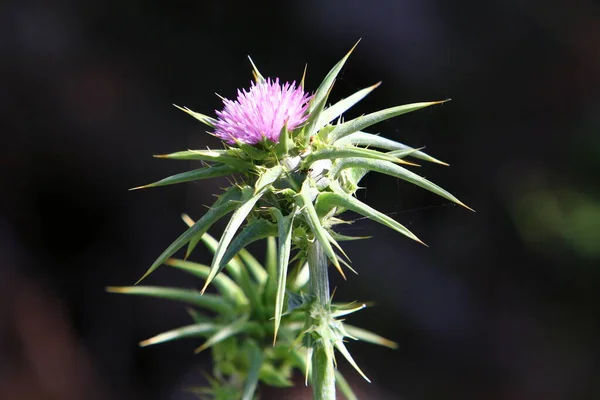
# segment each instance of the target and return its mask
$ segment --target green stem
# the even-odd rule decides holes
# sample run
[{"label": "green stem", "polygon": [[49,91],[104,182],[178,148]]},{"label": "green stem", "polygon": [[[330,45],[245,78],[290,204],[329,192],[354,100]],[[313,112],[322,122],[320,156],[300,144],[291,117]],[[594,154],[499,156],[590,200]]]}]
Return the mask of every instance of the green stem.
[{"label": "green stem", "polygon": [[313,242],[309,244],[308,255],[308,260],[310,275],[309,283],[311,292],[316,297],[318,304],[321,304],[325,308],[329,308],[329,296],[330,296],[328,275],[327,262],[327,258],[323,250],[319,241],[315,238]]},{"label": "green stem", "polygon": [[[335,374],[333,358],[333,349],[329,342],[321,340],[317,341],[313,344],[313,353],[311,363],[311,381],[313,389],[313,396],[314,400],[336,400],[335,387]],[[321,316],[320,321],[314,321],[319,324],[327,322],[327,318],[330,312],[329,286],[328,275],[327,259],[316,237],[313,243],[310,244],[308,250],[308,260],[310,275],[310,279],[309,283],[311,292],[315,297],[315,306],[320,312],[316,313]]]}]

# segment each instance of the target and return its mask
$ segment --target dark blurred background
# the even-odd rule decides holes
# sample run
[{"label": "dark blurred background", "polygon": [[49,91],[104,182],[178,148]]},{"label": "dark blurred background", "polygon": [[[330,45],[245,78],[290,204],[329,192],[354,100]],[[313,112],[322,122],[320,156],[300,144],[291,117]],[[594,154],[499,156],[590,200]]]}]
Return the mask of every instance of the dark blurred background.
[{"label": "dark blurred background", "polygon": [[[405,0],[270,2],[43,1],[5,0],[0,4],[0,124],[2,132],[0,242],[0,399],[191,399],[186,385],[203,382],[202,371],[210,371],[207,356],[193,356],[197,341],[183,341],[142,349],[136,346],[141,339],[190,322],[181,304],[106,294],[105,285],[131,285],[184,228],[179,216],[184,211],[198,218],[225,182],[212,181],[134,192],[126,190],[190,168],[187,162],[156,160],[150,155],[220,145],[201,124],[170,105],[176,103],[210,115],[222,104],[215,94],[233,98],[237,87],[247,87],[252,76],[246,56],[250,54],[264,75],[297,81],[308,62],[307,88],[314,90],[326,73],[361,36],[362,41],[337,80],[332,101],[383,79],[383,85],[347,116],[405,103],[453,98],[449,103],[383,123],[370,130],[413,146],[426,146],[429,153],[451,164],[451,168],[425,164],[419,171],[477,210],[475,215],[413,186],[376,174],[367,177],[361,198],[405,224],[431,247],[422,246],[368,221],[359,220],[345,232],[376,237],[345,248],[361,276],[336,282],[338,300],[375,300],[376,306],[351,316],[352,323],[371,329],[401,344],[396,352],[357,342],[348,346],[374,384],[368,385],[341,360],[340,364],[364,399],[599,399],[600,257],[600,6],[590,0],[475,1]],[[158,269],[148,283],[195,286],[181,275]],[[292,392],[273,391],[263,398],[292,398]],[[193,259],[206,262],[208,255],[198,250]]]}]

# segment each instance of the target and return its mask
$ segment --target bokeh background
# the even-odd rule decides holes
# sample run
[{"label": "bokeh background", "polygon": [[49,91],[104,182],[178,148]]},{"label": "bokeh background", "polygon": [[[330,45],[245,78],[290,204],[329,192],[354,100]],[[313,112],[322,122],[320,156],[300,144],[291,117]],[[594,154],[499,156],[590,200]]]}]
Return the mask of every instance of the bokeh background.
[{"label": "bokeh background", "polygon": [[[366,220],[357,220],[348,233],[375,235],[372,239],[345,247],[360,275],[336,282],[338,300],[375,300],[376,306],[351,317],[353,323],[377,331],[401,344],[396,352],[355,342],[349,348],[374,384],[368,385],[341,360],[340,364],[364,399],[600,399],[600,185],[600,5],[590,0],[473,1],[405,0],[266,2],[204,1],[58,1],[4,0],[0,5],[0,122],[3,148],[0,165],[0,399],[192,399],[185,387],[203,382],[202,372],[210,369],[207,357],[191,354],[198,342],[184,341],[139,350],[137,342],[162,331],[190,322],[181,304],[106,294],[104,286],[132,284],[184,228],[179,216],[184,211],[197,218],[225,182],[213,181],[134,192],[126,190],[190,168],[188,163],[153,159],[150,155],[219,144],[199,123],[170,105],[176,103],[209,114],[221,104],[217,95],[234,97],[236,88],[248,86],[251,76],[246,56],[250,54],[264,75],[297,80],[308,63],[307,88],[313,88],[359,37],[363,39],[336,82],[333,101],[382,79],[383,85],[348,115],[353,116],[398,104],[452,98],[451,102],[383,123],[371,130],[413,146],[426,146],[429,153],[451,164],[449,168],[424,164],[419,171],[477,210],[474,214],[410,185],[380,175],[367,176],[361,197],[407,226],[431,246],[424,247]],[[176,272],[157,270],[148,283],[195,286]],[[299,393],[272,391],[263,394],[263,399],[301,398]],[[208,255],[199,250],[193,258],[206,262]]]}]

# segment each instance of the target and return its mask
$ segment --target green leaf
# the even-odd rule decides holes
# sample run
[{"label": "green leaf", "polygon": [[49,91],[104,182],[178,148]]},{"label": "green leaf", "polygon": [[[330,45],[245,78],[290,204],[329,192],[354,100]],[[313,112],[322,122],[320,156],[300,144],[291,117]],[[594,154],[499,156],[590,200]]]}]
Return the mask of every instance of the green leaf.
[{"label": "green leaf", "polygon": [[330,314],[332,318],[338,318],[344,316],[363,310],[367,306],[364,303],[357,306],[356,307],[356,302],[351,302],[353,303],[343,305],[341,306],[337,306],[335,311]]},{"label": "green leaf", "polygon": [[195,118],[206,125],[214,129],[214,125],[216,121],[217,120],[213,118],[200,113],[195,112],[186,107],[181,107],[177,105],[173,104],[175,107],[181,110]]},{"label": "green leaf", "polygon": [[281,165],[277,165],[263,172],[260,176],[255,185],[255,194],[260,193],[258,192],[264,191],[272,184],[283,174],[284,170]]},{"label": "green leaf", "polygon": [[412,164],[392,155],[373,150],[354,147],[346,147],[344,148],[328,148],[320,150],[310,154],[305,158],[304,163],[305,165],[309,165],[318,160],[326,159],[330,160],[353,157],[360,157],[364,158],[388,161],[397,163]]},{"label": "green leaf", "polygon": [[352,120],[335,126],[335,128],[330,132],[329,137],[330,142],[333,143],[342,138],[350,134],[361,130],[375,124],[397,116],[421,109],[433,105],[444,103],[446,101],[437,101],[433,102],[426,102],[416,103],[398,106],[378,111],[356,118]]},{"label": "green leaf", "polygon": [[266,158],[269,154],[268,152],[259,150],[258,148],[252,145],[247,144],[238,140],[234,137],[233,138],[237,147],[241,149],[243,151],[252,159],[258,160],[262,160]]},{"label": "green leaf", "polygon": [[221,342],[226,339],[239,333],[250,328],[252,324],[257,324],[251,322],[249,323],[246,316],[245,316],[227,325],[223,326],[202,345],[194,351],[196,354],[201,352],[206,349],[211,347],[216,344]]},{"label": "green leaf", "polygon": [[425,161],[437,163],[448,167],[448,164],[437,159],[419,150],[395,141],[373,134],[367,133],[362,131],[358,131],[350,134],[336,141],[335,145],[343,146],[349,144],[357,146],[367,146],[389,150],[413,150],[408,154],[411,156]]},{"label": "green leaf", "polygon": [[467,206],[450,193],[435,184],[420,176],[400,166],[387,161],[372,160],[353,158],[349,158],[338,161],[329,172],[331,176],[336,177],[343,169],[355,167],[362,168],[396,177],[432,192],[444,198],[473,211],[470,207]]},{"label": "green leaf", "polygon": [[[226,264],[244,248],[254,242],[277,234],[277,227],[272,223],[267,220],[261,218],[259,219],[254,219],[245,226],[238,236],[233,239],[226,251],[221,262],[221,266],[217,274],[222,270],[224,265]],[[264,272],[264,268],[261,268]]]},{"label": "green leaf", "polygon": [[270,210],[277,220],[278,226],[278,237],[277,280],[277,289],[275,307],[274,336],[273,345],[275,345],[283,311],[284,300],[285,296],[287,279],[287,270],[291,249],[292,229],[294,217],[296,211],[295,207],[290,214],[284,217],[279,209],[275,208],[271,208]]},{"label": "green leaf", "polygon": [[244,263],[248,268],[252,274],[255,280],[262,286],[266,283],[268,276],[267,272],[264,268],[248,250],[242,249],[238,255],[239,257]]},{"label": "green leaf", "polygon": [[307,65],[306,63],[303,72],[302,77],[300,81],[299,85],[304,91],[305,84],[305,80],[307,69]]},{"label": "green leaf", "polygon": [[275,236],[271,236],[267,238],[267,244],[266,255],[264,265],[267,272],[267,279],[265,289],[265,298],[270,299],[275,297],[277,288],[276,284],[277,274],[277,241]]},{"label": "green leaf", "polygon": [[[227,271],[234,281],[238,281],[240,274],[241,268],[243,268],[242,262],[240,261],[238,257],[234,257],[226,266]],[[213,255],[214,255],[219,242],[206,232],[201,238],[197,239],[196,243],[201,240]],[[185,221],[188,226],[192,226],[195,222],[185,214],[183,216]],[[190,255],[187,253],[186,257]],[[190,246],[193,244],[190,242]]]},{"label": "green leaf", "polygon": [[207,323],[211,321],[211,318],[205,315],[199,311],[191,307],[186,307],[186,311],[191,318],[192,318],[193,322],[197,324],[202,323]]},{"label": "green leaf", "polygon": [[391,349],[398,349],[398,344],[392,341],[370,331],[361,328],[346,324],[343,325],[345,330],[350,336],[362,341],[390,348]]},{"label": "green leaf", "polygon": [[295,201],[300,208],[301,212],[316,238],[321,244],[325,253],[345,280],[345,275],[341,268],[335,253],[331,245],[326,231],[321,223],[310,198],[308,179],[303,183],[300,193],[295,196]]},{"label": "green leaf", "polygon": [[350,55],[358,44],[358,41],[347,54],[331,69],[317,89],[309,105],[309,117],[306,124],[306,139],[310,138],[317,130],[317,123],[324,108],[336,78]]},{"label": "green leaf", "polygon": [[271,364],[265,362],[262,366],[260,373],[260,378],[261,382],[269,386],[280,388],[284,388],[293,386],[293,383],[286,376],[282,376],[282,372],[280,368],[277,368]]},{"label": "green leaf", "polygon": [[204,179],[226,176],[239,172],[236,168],[228,165],[214,165],[177,174],[163,179],[153,183],[133,188],[129,190],[135,190],[148,188],[169,185]]},{"label": "green leaf", "polygon": [[204,161],[222,163],[236,168],[241,171],[251,171],[255,168],[253,164],[238,157],[231,154],[236,154],[231,150],[189,150],[166,154],[153,156],[159,158],[181,160]]},{"label": "green leaf", "polygon": [[269,188],[272,183],[279,178],[283,171],[282,167],[278,165],[263,173],[257,181],[254,191],[254,195],[240,206],[234,213],[225,229],[215,253],[211,266],[211,271],[202,291],[203,293],[214,277],[220,270],[224,255],[236,232],[246,218],[253,209],[256,203]]},{"label": "green leaf", "polygon": [[317,105],[325,98],[327,97],[327,94],[330,90],[337,76],[341,70],[343,66],[351,54],[358,44],[359,40],[341,60],[331,69],[322,82],[316,91],[314,96],[309,107],[309,113],[312,114],[316,111],[320,114],[321,110],[316,110]]},{"label": "green leaf", "polygon": [[308,263],[304,263],[300,268],[296,277],[294,281],[294,286],[299,289],[301,289],[308,283],[309,277],[309,268]]},{"label": "green leaf", "polygon": [[319,195],[316,204],[316,209],[318,214],[328,213],[334,207],[341,207],[353,211],[390,228],[420,243],[425,244],[405,227],[390,217],[369,206],[352,196],[342,191],[340,187],[336,188],[333,184],[335,192],[324,192]]},{"label": "green leaf", "polygon": [[340,370],[336,370],[335,373],[336,386],[340,391],[346,398],[348,400],[358,400],[351,387],[347,381],[339,371]]},{"label": "green leaf", "polygon": [[274,146],[275,152],[278,159],[282,159],[290,153],[290,151],[294,146],[290,133],[287,128],[287,124],[284,124],[281,130],[278,143]]},{"label": "green leaf", "polygon": [[213,323],[199,323],[190,325],[167,331],[145,340],[138,344],[142,347],[187,338],[204,337],[214,332],[219,326]]},{"label": "green leaf", "polygon": [[358,366],[346,348],[344,344],[341,340],[338,340],[333,343],[336,348],[346,359],[354,368],[367,382],[371,383],[371,382],[362,371]]},{"label": "green leaf", "polygon": [[263,361],[263,355],[260,349],[253,341],[249,341],[247,344],[250,359],[249,362],[248,375],[244,387],[242,395],[242,400],[252,400],[257,387],[260,372]]},{"label": "green leaf", "polygon": [[381,81],[376,84],[358,91],[352,95],[323,110],[319,117],[314,129],[318,131],[332,121],[337,118],[360,101],[381,84]]},{"label": "green leaf", "polygon": [[372,237],[370,236],[348,236],[332,231],[331,236],[338,241],[353,241],[358,240],[369,239]]},{"label": "green leaf", "polygon": [[106,290],[111,293],[117,293],[153,297],[183,302],[207,309],[225,315],[233,315],[233,308],[227,303],[223,301],[222,297],[209,294],[202,295],[196,290],[166,287],[146,286],[131,286],[127,287],[107,287]]},{"label": "green leaf", "polygon": [[277,272],[277,265],[278,261],[277,250],[277,242],[275,236],[271,236],[267,238],[267,246],[265,264],[267,272],[269,276],[276,276]]},{"label": "green leaf", "polygon": [[[230,278],[224,274],[219,274],[213,281],[214,284],[218,291],[225,297],[231,300],[236,304],[241,305],[248,304],[248,299],[241,288]],[[206,279],[209,275],[210,269],[208,266],[192,262],[170,258],[164,264],[181,270],[196,276],[202,279]]]},{"label": "green leaf", "polygon": [[242,191],[238,187],[233,187],[226,191],[214,204],[205,215],[173,242],[157,259],[148,270],[136,283],[140,282],[161,265],[177,251],[186,244],[195,238],[200,238],[218,220],[238,207],[237,201],[241,199],[242,195]]}]

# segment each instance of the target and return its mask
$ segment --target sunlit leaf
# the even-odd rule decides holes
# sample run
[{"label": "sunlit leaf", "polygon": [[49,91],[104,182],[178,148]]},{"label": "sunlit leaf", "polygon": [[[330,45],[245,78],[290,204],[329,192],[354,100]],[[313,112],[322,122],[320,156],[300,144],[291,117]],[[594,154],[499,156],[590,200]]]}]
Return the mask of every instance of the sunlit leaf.
[{"label": "sunlit leaf", "polygon": [[130,286],[128,287],[107,287],[106,290],[111,293],[117,293],[142,296],[146,296],[182,302],[210,310],[225,315],[233,315],[233,308],[227,303],[223,301],[222,297],[209,294],[202,295],[196,290],[166,287],[144,286]]},{"label": "sunlit leaf", "polygon": [[340,339],[333,344],[336,348],[346,359],[354,368],[366,381],[370,383],[371,382],[358,366],[346,348],[344,344]]},{"label": "sunlit leaf", "polygon": [[175,107],[188,114],[195,118],[206,125],[213,128],[216,121],[214,118],[205,115],[200,113],[195,112],[186,107],[181,107],[177,105],[173,104]]},{"label": "sunlit leaf", "polygon": [[361,328],[346,324],[343,325],[343,326],[347,333],[351,336],[359,340],[393,349],[398,349],[398,344],[392,341],[370,331]]},{"label": "sunlit leaf", "polygon": [[265,81],[265,79],[259,71],[250,56],[248,56],[248,58],[252,66],[252,73],[255,80],[258,84],[266,82]]},{"label": "sunlit leaf", "polygon": [[236,168],[241,171],[250,171],[254,169],[254,165],[247,161],[243,160],[238,157],[231,155],[231,150],[188,150],[186,151],[181,151],[173,153],[160,155],[156,155],[153,157],[160,158],[182,160],[192,160],[214,162],[229,165]]},{"label": "sunlit leaf", "polygon": [[230,175],[239,171],[235,168],[227,165],[215,165],[181,173],[165,178],[153,183],[133,188],[129,190],[135,190],[169,185],[193,181],[202,179],[206,179]]},{"label": "sunlit leaf", "polygon": [[308,138],[316,132],[317,123],[324,108],[336,78],[340,71],[358,43],[358,41],[347,54],[331,69],[317,89],[309,105],[309,118],[307,122],[306,134]]},{"label": "sunlit leaf", "polygon": [[295,212],[295,207],[289,215],[284,217],[279,209],[275,208],[270,208],[277,221],[278,225],[278,236],[277,281],[277,289],[275,307],[274,335],[273,344],[275,344],[282,316],[287,280],[287,271],[291,249],[292,229]]},{"label": "sunlit leaf", "polygon": [[[238,304],[248,304],[248,299],[241,288],[225,274],[219,274],[214,278],[213,283],[217,289],[222,295]],[[171,258],[166,261],[165,264],[166,265],[179,269],[196,276],[204,280],[208,277],[210,271],[210,267],[202,264]]]},{"label": "sunlit leaf", "polygon": [[351,195],[347,194],[338,188],[337,192],[324,192],[319,195],[316,204],[316,209],[318,214],[326,212],[334,207],[342,207],[362,215],[374,221],[384,225],[420,243],[424,243],[405,227],[390,217],[378,211],[362,202]]},{"label": "sunlit leaf", "polygon": [[304,163],[305,165],[309,165],[318,160],[332,160],[351,157],[360,157],[370,159],[383,160],[398,163],[413,165],[413,164],[405,161],[392,155],[373,150],[354,147],[345,147],[343,148],[329,148],[320,150],[310,154],[305,158]]},{"label": "sunlit leaf", "polygon": [[352,107],[380,85],[381,81],[379,83],[358,91],[347,98],[343,99],[331,106],[323,110],[323,111],[320,115],[314,130],[318,131],[330,122],[339,117],[345,112]]},{"label": "sunlit leaf", "polygon": [[224,265],[225,265],[245,247],[254,242],[277,234],[277,227],[272,223],[262,218],[250,221],[242,230],[231,242],[224,255],[218,273],[222,270]]},{"label": "sunlit leaf", "polygon": [[351,145],[360,146],[366,146],[393,151],[407,150],[409,155],[411,156],[425,161],[432,162],[447,166],[448,164],[437,159],[419,150],[395,141],[373,134],[359,131],[350,134],[336,141],[334,145],[339,146]]},{"label": "sunlit leaf", "polygon": [[208,348],[214,345],[251,327],[251,324],[257,324],[252,322],[248,322],[247,317],[243,317],[227,325],[223,326],[202,345],[195,350],[194,353],[199,353]]},{"label": "sunlit leaf", "polygon": [[228,247],[236,232],[248,215],[253,209],[256,203],[268,189],[273,182],[279,178],[283,172],[283,168],[278,165],[263,173],[257,181],[255,187],[253,196],[237,208],[225,229],[215,253],[211,266],[211,272],[202,290],[203,293],[214,277],[220,270],[222,261]]},{"label": "sunlit leaf", "polygon": [[219,326],[213,323],[197,323],[195,324],[186,326],[167,331],[140,342],[141,347],[187,338],[205,337],[209,335],[219,328]]},{"label": "sunlit leaf", "polygon": [[441,101],[416,103],[398,106],[378,111],[365,115],[335,126],[335,128],[329,134],[329,139],[332,143],[350,134],[361,130],[378,123],[397,116],[418,110],[433,105],[444,103],[447,100]]},{"label": "sunlit leaf", "polygon": [[238,202],[242,197],[242,191],[236,187],[232,187],[221,196],[203,217],[174,241],[157,259],[143,276],[139,279],[137,283],[141,281],[161,265],[177,251],[193,239],[202,237],[211,226],[218,220],[239,206]]},{"label": "sunlit leaf", "polygon": [[362,168],[396,177],[432,192],[472,211],[474,210],[467,206],[450,193],[435,184],[420,176],[400,166],[387,161],[352,158],[347,159],[339,160],[332,168],[329,173],[333,176],[337,176],[343,169],[356,167],[357,168]]}]

